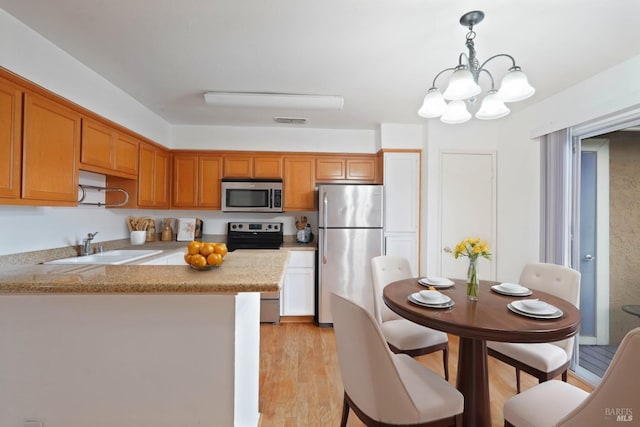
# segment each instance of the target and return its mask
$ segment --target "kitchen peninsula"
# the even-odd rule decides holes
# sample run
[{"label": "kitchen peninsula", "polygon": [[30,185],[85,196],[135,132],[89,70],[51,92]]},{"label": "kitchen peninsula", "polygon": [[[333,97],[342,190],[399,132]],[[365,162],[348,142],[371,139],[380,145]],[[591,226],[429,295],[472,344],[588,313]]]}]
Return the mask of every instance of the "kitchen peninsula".
[{"label": "kitchen peninsula", "polygon": [[21,425],[27,419],[41,420],[46,427],[105,426],[257,426],[259,421],[258,402],[259,370],[259,292],[280,290],[289,254],[287,250],[239,250],[228,254],[222,267],[207,271],[197,271],[183,265],[0,265],[0,425]]}]

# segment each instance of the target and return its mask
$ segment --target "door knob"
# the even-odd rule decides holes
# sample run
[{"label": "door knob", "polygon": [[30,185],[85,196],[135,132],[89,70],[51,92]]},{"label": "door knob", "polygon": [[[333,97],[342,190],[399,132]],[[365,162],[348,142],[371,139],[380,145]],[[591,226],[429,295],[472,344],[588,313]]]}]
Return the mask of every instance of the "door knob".
[{"label": "door knob", "polygon": [[596,258],[591,255],[592,254],[589,254],[585,255],[583,259],[586,261],[591,261],[595,259]]}]

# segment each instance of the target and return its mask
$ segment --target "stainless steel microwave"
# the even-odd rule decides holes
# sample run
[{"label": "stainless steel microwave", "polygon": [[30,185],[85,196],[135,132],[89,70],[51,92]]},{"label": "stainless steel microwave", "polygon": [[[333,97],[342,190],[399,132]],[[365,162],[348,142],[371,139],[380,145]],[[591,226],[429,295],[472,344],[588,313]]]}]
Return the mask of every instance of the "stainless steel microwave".
[{"label": "stainless steel microwave", "polygon": [[281,179],[257,179],[235,178],[223,178],[221,185],[222,212],[282,212],[283,204],[283,184]]}]

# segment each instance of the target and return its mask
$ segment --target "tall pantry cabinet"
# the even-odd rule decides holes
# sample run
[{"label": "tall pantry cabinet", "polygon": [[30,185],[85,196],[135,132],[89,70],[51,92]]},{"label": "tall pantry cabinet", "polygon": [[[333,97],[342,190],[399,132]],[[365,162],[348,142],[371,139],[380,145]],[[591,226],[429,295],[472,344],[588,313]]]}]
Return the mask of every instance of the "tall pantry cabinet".
[{"label": "tall pantry cabinet", "polygon": [[384,255],[402,256],[408,259],[414,276],[419,275],[419,235],[420,223],[419,219],[420,207],[420,183],[421,175],[420,171],[421,157],[420,151],[402,151],[394,152],[383,152],[384,191]]}]

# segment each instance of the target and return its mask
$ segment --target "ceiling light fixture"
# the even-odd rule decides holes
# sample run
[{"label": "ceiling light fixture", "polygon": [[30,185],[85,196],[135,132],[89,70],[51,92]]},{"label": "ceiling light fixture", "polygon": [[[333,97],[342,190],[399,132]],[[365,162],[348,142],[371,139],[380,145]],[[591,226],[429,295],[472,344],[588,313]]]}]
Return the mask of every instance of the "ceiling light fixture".
[{"label": "ceiling light fixture", "polygon": [[302,109],[342,110],[344,103],[343,96],[314,95],[300,94],[272,93],[225,92],[205,92],[204,97],[207,105],[215,106],[236,107],[263,108]]},{"label": "ceiling light fixture", "polygon": [[[466,102],[473,106],[482,90],[477,82],[482,72],[490,78],[491,87],[475,115],[476,118],[485,120],[501,118],[509,114],[510,110],[504,103],[520,101],[528,98],[534,94],[535,90],[528,82],[527,77],[516,64],[515,59],[509,54],[498,54],[491,57],[479,65],[474,45],[475,33],[472,28],[484,19],[484,11],[472,11],[463,15],[459,21],[462,26],[468,27],[469,31],[466,36],[466,44],[469,54],[460,53],[458,65],[441,71],[436,75],[419,111],[418,115],[425,118],[433,118],[440,117],[442,122],[450,124],[464,123],[472,117],[467,108]],[[495,89],[493,75],[484,67],[487,63],[498,57],[505,57],[511,60],[512,65],[503,78],[499,90]],[[436,86],[436,81],[443,73],[453,71],[449,79],[448,86],[443,94]]]}]

